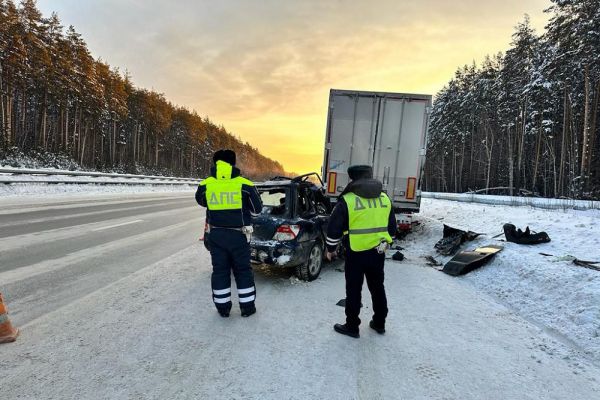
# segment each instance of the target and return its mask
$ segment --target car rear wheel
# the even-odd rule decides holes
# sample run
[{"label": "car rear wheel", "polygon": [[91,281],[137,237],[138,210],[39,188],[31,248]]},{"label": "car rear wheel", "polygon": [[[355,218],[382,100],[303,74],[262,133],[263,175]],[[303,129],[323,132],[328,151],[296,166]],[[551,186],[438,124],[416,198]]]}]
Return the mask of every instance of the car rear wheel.
[{"label": "car rear wheel", "polygon": [[303,264],[299,265],[296,269],[296,274],[299,279],[306,281],[312,281],[316,279],[320,274],[323,262],[323,250],[321,244],[317,242],[314,244],[309,253],[308,260]]}]

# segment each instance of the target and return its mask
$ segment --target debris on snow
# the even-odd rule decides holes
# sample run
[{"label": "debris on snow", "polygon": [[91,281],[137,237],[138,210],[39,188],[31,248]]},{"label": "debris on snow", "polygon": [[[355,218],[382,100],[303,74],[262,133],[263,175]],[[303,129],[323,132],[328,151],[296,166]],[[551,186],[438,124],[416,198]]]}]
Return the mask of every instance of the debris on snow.
[{"label": "debris on snow", "polygon": [[438,241],[434,246],[438,253],[445,255],[451,255],[455,254],[458,249],[463,243],[467,241],[471,241],[478,237],[480,234],[466,230],[464,230],[449,226],[444,223],[443,230],[443,238]]},{"label": "debris on snow", "polygon": [[[527,319],[563,336],[577,344],[596,360],[600,362],[600,340],[595,334],[600,328],[600,274],[594,270],[575,267],[572,261],[576,258],[600,260],[600,228],[596,222],[600,216],[600,211],[594,209],[586,210],[561,209],[547,210],[528,207],[515,207],[508,205],[490,205],[430,199],[423,199],[419,216],[422,223],[415,234],[408,236],[405,242],[407,252],[431,257],[428,261],[447,261],[449,257],[432,257],[432,246],[442,234],[443,224],[437,220],[442,216],[446,224],[458,224],[474,231],[487,233],[473,241],[477,245],[485,245],[501,229],[509,214],[513,223],[521,226],[534,225],[539,229],[552,233],[552,242],[540,244],[534,248],[499,241],[505,248],[487,265],[459,279],[492,295]],[[558,257],[544,257],[538,252],[563,255]]]},{"label": "debris on snow", "polygon": [[546,232],[542,232],[532,233],[529,228],[529,226],[526,227],[525,231],[520,230],[522,229],[517,229],[515,225],[507,223],[503,227],[504,233],[507,241],[519,244],[527,244],[531,245],[545,243],[552,241],[549,236]]}]

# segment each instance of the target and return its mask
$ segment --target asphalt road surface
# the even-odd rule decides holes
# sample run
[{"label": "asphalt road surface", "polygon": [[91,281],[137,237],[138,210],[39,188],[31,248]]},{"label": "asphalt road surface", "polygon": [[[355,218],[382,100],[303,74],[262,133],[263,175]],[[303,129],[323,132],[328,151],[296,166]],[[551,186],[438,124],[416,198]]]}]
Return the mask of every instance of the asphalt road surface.
[{"label": "asphalt road surface", "polygon": [[47,313],[65,306],[138,270],[163,259],[197,242],[204,228],[204,212],[196,203],[192,192],[110,195],[77,197],[70,199],[52,197],[7,203],[3,201],[0,210],[0,289],[10,301],[11,318],[16,325],[23,325]]}]

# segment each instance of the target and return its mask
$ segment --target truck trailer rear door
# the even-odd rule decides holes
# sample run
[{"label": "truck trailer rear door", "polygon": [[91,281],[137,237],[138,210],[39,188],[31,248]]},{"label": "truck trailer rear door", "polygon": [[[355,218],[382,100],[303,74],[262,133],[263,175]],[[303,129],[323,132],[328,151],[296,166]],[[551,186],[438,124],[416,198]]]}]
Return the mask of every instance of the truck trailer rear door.
[{"label": "truck trailer rear door", "polygon": [[396,98],[391,96],[380,98],[380,117],[377,134],[375,138],[374,166],[374,176],[383,182],[385,189],[396,207],[401,209],[418,211],[420,204],[420,195],[417,190],[424,159],[425,134],[428,102],[426,100],[407,98]]},{"label": "truck trailer rear door", "polygon": [[332,95],[330,99],[328,125],[326,152],[327,164],[325,168],[328,174],[325,178],[327,182],[326,188],[329,195],[339,194],[349,181],[346,171],[350,165],[361,164],[372,165],[373,157],[373,142],[376,129],[378,106],[379,99],[375,96],[341,95]]}]

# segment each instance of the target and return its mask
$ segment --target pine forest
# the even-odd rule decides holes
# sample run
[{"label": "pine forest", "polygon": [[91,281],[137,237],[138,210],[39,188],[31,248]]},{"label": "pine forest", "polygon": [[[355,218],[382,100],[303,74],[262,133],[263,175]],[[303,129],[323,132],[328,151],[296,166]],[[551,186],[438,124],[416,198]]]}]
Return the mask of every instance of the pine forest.
[{"label": "pine forest", "polygon": [[93,57],[80,34],[72,26],[64,29],[56,13],[47,18],[42,15],[34,0],[24,0],[17,4],[10,0],[0,0],[0,159],[15,154],[59,154],[85,169],[132,172],[146,172],[196,177],[206,175],[210,167],[213,151],[222,148],[230,148],[238,153],[238,163],[247,175],[257,179],[284,172],[281,164],[261,155],[258,150],[229,132],[224,128],[188,109],[170,103],[162,94],[134,86],[130,76]]},{"label": "pine forest", "polygon": [[431,116],[424,188],[430,191],[491,193],[565,198],[598,199],[600,195],[600,128],[599,124],[600,82],[600,0],[554,0],[548,11],[549,21],[543,33],[538,34],[532,29],[528,16],[516,26],[510,48],[504,53],[487,57],[480,65],[467,65],[457,70],[455,76],[436,96]]}]

